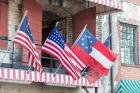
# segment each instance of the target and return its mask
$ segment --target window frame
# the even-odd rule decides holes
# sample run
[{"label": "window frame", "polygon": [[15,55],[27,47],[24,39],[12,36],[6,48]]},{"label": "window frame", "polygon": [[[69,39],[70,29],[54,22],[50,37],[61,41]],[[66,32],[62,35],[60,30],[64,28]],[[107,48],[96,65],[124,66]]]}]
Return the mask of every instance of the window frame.
[{"label": "window frame", "polygon": [[[120,36],[121,36],[120,41],[121,42],[121,47],[120,48],[121,48],[121,63],[122,65],[138,65],[139,63],[138,63],[138,34],[137,33],[138,32],[138,26],[136,25],[120,22]],[[124,48],[124,50],[122,51],[122,45],[123,45],[122,43],[123,41],[126,42],[127,45],[124,45],[124,47],[126,47],[127,50],[125,50],[125,48]],[[126,37],[122,37],[123,33],[122,32],[124,31],[122,30],[124,26],[125,30],[126,30],[124,33],[126,35]],[[123,55],[125,55],[126,51],[129,52],[129,53],[127,53],[128,55],[127,57],[130,56],[129,58],[124,58],[124,57],[126,57],[126,56],[123,57]],[[130,48],[133,48],[133,52],[131,53],[130,51],[128,51],[128,48],[129,48],[129,50],[132,50]],[[128,41],[127,40],[129,40],[130,41],[128,46]],[[132,56],[131,55],[133,55],[133,58],[131,59]],[[128,61],[125,60],[125,59],[127,59]],[[129,38],[128,38],[128,35],[129,35]],[[123,58],[124,58],[124,61],[123,61]],[[133,62],[132,62],[132,59],[133,59]],[[132,43],[133,45],[131,46]],[[122,52],[125,51],[124,53]],[[130,33],[128,33],[129,31]],[[130,55],[129,53],[131,53]],[[128,31],[126,32],[126,31]],[[125,39],[123,40],[123,39]],[[133,34],[133,35],[132,35]],[[132,36],[131,35],[132,35]],[[133,41],[132,41],[133,40]]]}]

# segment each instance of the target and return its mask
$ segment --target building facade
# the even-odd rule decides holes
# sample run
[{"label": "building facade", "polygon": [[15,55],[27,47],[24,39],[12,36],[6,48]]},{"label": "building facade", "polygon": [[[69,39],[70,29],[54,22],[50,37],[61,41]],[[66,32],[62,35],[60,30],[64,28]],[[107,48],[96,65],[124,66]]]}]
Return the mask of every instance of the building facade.
[{"label": "building facade", "polygon": [[[120,63],[118,65],[118,77],[117,75],[115,84],[119,83],[117,82],[119,79],[120,84],[117,85],[120,85],[123,81],[123,83],[128,85],[128,87],[131,87],[131,90],[128,91],[134,92],[134,90],[140,90],[135,88],[137,87],[135,87],[137,83],[133,83],[136,82],[138,82],[138,86],[139,84],[140,79],[139,76],[140,76],[139,69],[140,69],[139,66],[139,25],[140,19],[139,21],[140,14],[139,16],[140,6],[140,2],[137,0],[131,1],[133,0],[125,0],[124,3],[124,12],[120,13],[117,17],[118,33],[120,40],[119,39],[120,53]],[[116,91],[119,93],[121,92]],[[115,89],[118,90],[120,89]],[[136,91],[135,93],[137,93]],[[125,82],[127,83],[124,83]]]},{"label": "building facade", "polygon": [[[140,1],[136,0],[123,0],[123,12],[115,13],[110,14],[112,15],[104,15],[100,16],[98,21],[101,26],[96,29],[97,33],[97,35],[101,41],[104,41],[109,32],[108,22],[110,18],[108,17],[111,16],[111,21],[112,25],[111,26],[112,41],[111,43],[112,49],[117,55],[118,53],[118,62],[115,63],[113,67],[113,76],[114,84],[113,82],[114,92],[117,93],[139,93],[139,89],[140,83],[139,85],[140,80],[139,65],[139,27],[140,19],[139,21],[140,15],[139,16],[140,6]],[[106,85],[111,85],[110,82],[110,77],[103,77],[103,79]],[[103,87],[106,89],[107,89],[107,87]],[[110,93],[109,91],[108,93]]]},{"label": "building facade", "polygon": [[[116,25],[117,12],[122,10],[122,4],[115,0],[108,1],[104,0],[102,2],[99,0],[93,0],[89,1],[83,0],[0,0],[0,52],[0,59],[1,63],[0,76],[0,92],[5,93],[26,93],[30,92],[39,93],[83,93],[87,92],[83,90],[83,86],[87,88],[91,93],[109,93],[110,91],[111,85],[107,86],[108,90],[104,86],[105,81],[110,79],[103,78],[99,80],[93,84],[89,84],[88,80],[85,78],[81,78],[75,82],[69,75],[68,77],[67,73],[60,68],[55,77],[53,76],[55,72],[59,65],[59,63],[48,55],[41,53],[41,47],[53,27],[55,26],[56,22],[60,22],[59,23],[58,27],[60,31],[65,37],[68,42],[72,44],[76,39],[79,34],[82,30],[85,24],[87,24],[90,31],[100,39],[103,40],[109,35],[109,32],[105,28],[107,27],[112,29],[113,36],[112,43],[112,50],[118,54],[120,53],[119,48],[120,43],[118,39],[120,39],[118,34],[120,30],[116,31],[117,28]],[[32,69],[27,73],[28,69],[29,71],[27,56],[27,51],[12,42],[15,36],[17,28],[26,9],[28,11],[29,23],[30,23],[34,39],[39,53],[41,58],[42,65],[45,70],[42,75]],[[100,16],[107,14],[106,13],[114,14],[115,16],[112,22],[112,26],[106,22],[111,22],[105,19],[109,16],[103,17]],[[120,68],[116,73],[120,72]],[[106,26],[104,29],[100,29],[105,26]],[[104,18],[101,21],[100,18]],[[115,67],[119,67],[116,64]],[[107,83],[107,85],[109,84],[111,83]]]}]

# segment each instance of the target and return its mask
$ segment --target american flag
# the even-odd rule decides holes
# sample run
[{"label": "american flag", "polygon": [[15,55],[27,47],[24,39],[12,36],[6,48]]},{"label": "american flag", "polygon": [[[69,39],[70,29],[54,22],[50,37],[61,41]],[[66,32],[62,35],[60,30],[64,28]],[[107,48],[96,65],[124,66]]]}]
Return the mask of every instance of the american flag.
[{"label": "american flag", "polygon": [[18,44],[22,47],[28,50],[28,54],[29,66],[33,67],[40,71],[41,72],[42,72],[42,68],[41,63],[39,59],[39,55],[37,53],[35,44],[32,34],[31,29],[29,25],[27,14],[27,12],[26,12],[17,30],[16,36],[15,37],[13,41],[14,41],[14,43]]},{"label": "american flag", "polygon": [[67,55],[75,70],[79,76],[83,76],[81,74],[84,68],[85,70],[86,66],[82,61],[82,60],[77,57],[72,49],[72,47],[71,49],[68,43],[66,43],[65,46],[64,52],[65,51]]},{"label": "american flag", "polygon": [[83,65],[81,61],[77,58],[71,50],[68,45],[65,41],[63,36],[59,33],[58,29],[55,27],[51,32],[47,39],[46,40],[42,48],[43,52],[47,53],[52,56],[58,59],[60,62],[62,66],[68,74],[72,76],[75,80],[79,78],[80,76],[80,70],[81,70],[86,66],[84,65]]}]

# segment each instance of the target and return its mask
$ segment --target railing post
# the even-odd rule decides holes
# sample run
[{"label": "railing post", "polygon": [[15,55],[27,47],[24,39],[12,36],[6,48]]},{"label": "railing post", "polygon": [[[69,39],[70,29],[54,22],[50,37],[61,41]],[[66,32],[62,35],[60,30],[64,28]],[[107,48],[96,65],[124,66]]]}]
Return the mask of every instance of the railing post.
[{"label": "railing post", "polygon": [[12,61],[11,68],[13,68],[13,64],[14,62],[13,63],[14,59],[14,43],[12,42],[13,43],[12,46]]}]

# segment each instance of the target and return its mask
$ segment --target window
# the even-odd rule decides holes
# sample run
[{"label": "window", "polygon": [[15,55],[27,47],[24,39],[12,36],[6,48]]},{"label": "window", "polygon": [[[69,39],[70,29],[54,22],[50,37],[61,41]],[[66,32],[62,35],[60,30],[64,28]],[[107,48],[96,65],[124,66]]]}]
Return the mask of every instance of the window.
[{"label": "window", "polygon": [[122,64],[137,64],[138,63],[137,58],[138,57],[137,54],[137,33],[136,35],[137,31],[136,32],[137,28],[136,30],[137,27],[136,26],[127,24],[121,23],[121,54]]}]

